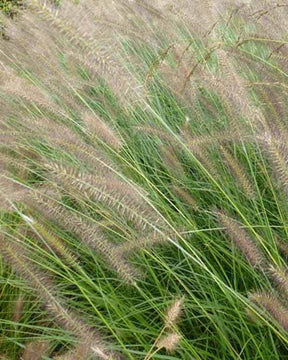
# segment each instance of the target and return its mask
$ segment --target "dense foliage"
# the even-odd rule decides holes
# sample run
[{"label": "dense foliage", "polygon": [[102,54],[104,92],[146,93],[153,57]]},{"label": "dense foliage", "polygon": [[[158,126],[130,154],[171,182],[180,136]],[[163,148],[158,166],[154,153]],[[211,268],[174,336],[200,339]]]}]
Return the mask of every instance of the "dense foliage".
[{"label": "dense foliage", "polygon": [[287,5],[269,1],[195,1],[192,6],[190,0],[126,1],[122,0],[101,2],[83,0],[78,3],[64,0],[59,3],[36,0],[26,0],[16,19],[0,14],[5,34],[0,41],[0,171],[0,255],[0,359],[45,360],[125,359],[286,360],[288,356],[287,188],[288,184],[287,143],[288,134],[287,67]]}]

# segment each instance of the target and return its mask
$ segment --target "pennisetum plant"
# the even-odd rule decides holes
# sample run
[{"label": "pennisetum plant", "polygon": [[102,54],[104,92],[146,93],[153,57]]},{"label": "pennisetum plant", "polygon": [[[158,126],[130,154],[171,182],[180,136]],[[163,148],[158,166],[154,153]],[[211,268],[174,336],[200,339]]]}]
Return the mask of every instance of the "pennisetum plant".
[{"label": "pennisetum plant", "polygon": [[[28,283],[32,284],[32,286],[44,303],[46,308],[60,325],[72,333],[86,348],[88,353],[95,353],[99,358],[107,360],[110,359],[117,359],[117,355],[113,355],[104,344],[99,334],[83,322],[77,315],[70,311],[60,298],[55,293],[55,285],[53,285],[53,280],[43,273],[39,273],[39,270],[36,269],[22,245],[11,242],[1,234],[1,253],[13,267]],[[35,343],[27,348],[27,353],[35,351],[34,350]]]},{"label": "pennisetum plant", "polygon": [[175,299],[171,306],[167,309],[165,314],[164,321],[164,325],[159,333],[159,334],[148,352],[145,357],[145,360],[149,360],[160,350],[164,348],[166,351],[171,352],[176,349],[181,339],[181,335],[177,332],[177,328],[176,326],[179,321],[183,308],[184,297]]},{"label": "pennisetum plant", "polygon": [[[3,346],[11,339],[7,348],[13,359],[41,359],[49,353],[53,359],[121,359],[119,348],[103,340],[108,329],[129,360],[156,358],[163,349],[167,352],[179,351],[179,358],[208,359],[282,359],[287,348],[287,297],[288,287],[287,264],[287,186],[288,182],[287,149],[287,5],[263,1],[196,1],[191,10],[191,1],[116,1],[94,2],[89,0],[73,3],[67,0],[24,0],[23,9],[14,21],[0,14],[0,162],[1,252],[4,263],[10,263],[17,276],[7,275],[7,268],[1,266],[0,295],[9,298],[16,287],[31,288],[54,321],[75,339],[68,352],[58,337],[48,334],[43,341],[27,340],[21,331],[26,322],[22,291],[11,311],[11,321],[18,326],[12,335],[8,320],[3,322],[5,328]],[[185,294],[188,318],[180,336],[177,326],[185,298],[176,298],[166,312],[160,332],[147,353],[147,334],[154,334],[159,327],[157,321],[148,321],[151,310],[161,312],[161,303],[168,293]],[[242,312],[243,308],[268,327],[269,336],[248,321]],[[91,318],[84,321],[70,303],[91,310]],[[223,233],[239,251],[230,252],[222,238]],[[100,331],[91,325],[101,318]],[[15,349],[22,341],[25,349]],[[163,353],[163,359],[174,357]]]}]

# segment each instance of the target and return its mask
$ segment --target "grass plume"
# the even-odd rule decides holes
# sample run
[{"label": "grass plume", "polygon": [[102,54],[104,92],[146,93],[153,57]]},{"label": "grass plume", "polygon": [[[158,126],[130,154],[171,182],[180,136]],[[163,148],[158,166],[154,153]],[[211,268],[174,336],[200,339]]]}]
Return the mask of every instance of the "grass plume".
[{"label": "grass plume", "polygon": [[265,309],[273,319],[274,318],[287,332],[288,328],[288,317],[287,310],[274,295],[272,295],[265,293],[254,293],[250,295],[250,300],[254,302],[258,305]]},{"label": "grass plume", "polygon": [[[288,181],[287,158],[288,71],[287,28],[288,6],[261,0],[214,1],[130,0],[82,1],[56,0],[23,0],[14,18],[7,17],[7,5],[20,2],[7,0],[0,7],[0,218],[1,237],[0,286],[0,353],[11,360],[44,356],[37,341],[50,341],[47,355],[52,359],[156,359],[239,360],[286,359],[288,349],[287,326],[287,202],[285,198]],[[233,252],[223,236],[231,241]]]},{"label": "grass plume", "polygon": [[264,269],[266,261],[261,251],[248,234],[235,220],[228,216],[222,211],[216,211],[215,213],[220,224],[224,227],[224,231],[230,239],[238,248],[243,254],[252,266],[257,268]]}]

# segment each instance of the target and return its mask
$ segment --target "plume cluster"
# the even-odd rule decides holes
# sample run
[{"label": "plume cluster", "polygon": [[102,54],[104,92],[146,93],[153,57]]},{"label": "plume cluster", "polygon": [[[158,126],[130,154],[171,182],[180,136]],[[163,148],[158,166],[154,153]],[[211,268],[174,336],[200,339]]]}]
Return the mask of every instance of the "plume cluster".
[{"label": "plume cluster", "polygon": [[247,259],[252,266],[258,268],[262,269],[265,264],[266,260],[261,251],[255,242],[251,238],[247,232],[232,218],[228,216],[224,212],[216,211],[216,215],[220,224],[224,227],[224,231],[226,232],[228,236],[239,249]]},{"label": "plume cluster", "polygon": [[[1,253],[5,258],[13,267],[18,273],[22,277],[32,286],[42,300],[47,310],[63,328],[71,332],[86,348],[88,353],[95,353],[102,359],[116,359],[117,355],[110,354],[106,347],[103,343],[100,336],[96,331],[85,324],[79,316],[70,311],[60,298],[59,299],[55,293],[55,286],[50,278],[42,272],[40,273],[31,260],[29,260],[29,254],[26,253],[24,248],[20,245],[10,241],[1,234]],[[34,343],[30,343],[27,347],[24,353],[27,359],[36,354],[33,354],[39,350],[39,346]],[[47,348],[47,344],[45,342],[45,349]]]},{"label": "plume cluster", "polygon": [[[221,211],[217,211],[216,214],[219,222],[223,227],[228,236],[242,252],[250,264],[252,266],[257,268],[261,271],[263,275],[267,275],[270,279],[272,287],[276,290],[272,293],[266,292],[256,292],[250,294],[249,299],[260,307],[264,308],[267,313],[282,326],[284,330],[288,330],[287,314],[288,314],[287,302],[286,302],[288,291],[288,271],[287,266],[276,266],[273,264],[269,263],[264,254],[250,237],[245,230],[240,227],[235,220],[231,218]],[[248,312],[248,314],[253,320],[254,316]],[[278,245],[279,241],[276,242]]]},{"label": "plume cluster", "polygon": [[[287,82],[287,4],[261,0],[221,0],[193,1],[193,12],[190,0],[114,1],[23,0],[23,9],[14,20],[0,13],[0,192],[1,224],[7,222],[0,238],[2,256],[35,293],[47,311],[63,329],[74,336],[77,343],[68,353],[61,348],[54,358],[60,360],[98,358],[107,360],[120,359],[102,339],[103,335],[83,321],[78,313],[69,309],[64,296],[58,292],[55,279],[35,261],[27,249],[39,249],[60,262],[70,276],[83,275],[83,283],[94,283],[83,269],[82,253],[91,258],[92,253],[115,293],[125,290],[147,296],[139,286],[143,280],[143,273],[134,261],[138,254],[145,265],[156,260],[165,267],[169,257],[164,250],[160,261],[154,252],[161,245],[174,243],[178,247],[172,258],[178,261],[182,255],[194,260],[196,284],[203,284],[209,279],[214,284],[230,277],[234,269],[228,262],[222,268],[222,244],[212,244],[215,239],[211,234],[211,247],[180,235],[196,232],[207,245],[208,231],[212,230],[211,210],[225,234],[238,249],[251,267],[251,273],[270,281],[270,291],[260,290],[250,294],[249,300],[288,332],[287,304],[288,284],[287,265],[281,255],[287,258],[288,250],[284,237],[273,239],[273,230],[286,231],[286,203],[281,196],[287,196],[288,183]],[[149,360],[159,351],[174,352],[182,338],[177,327],[184,304],[184,297],[175,299],[166,312],[162,329],[144,359]],[[47,355],[52,347],[48,341],[27,341],[21,358],[35,360]],[[23,319],[24,301],[21,295],[14,304],[12,320],[16,325]],[[122,325],[114,334],[121,342],[128,339]],[[106,267],[118,278],[117,284],[131,285],[114,289],[115,283]],[[205,304],[201,306],[204,318],[211,319]],[[223,330],[225,341],[229,342],[231,354],[237,354]],[[179,263],[175,273],[189,262],[185,260]],[[199,301],[193,284],[190,292]],[[205,298],[214,299],[213,288]],[[98,308],[91,299],[86,299],[94,309]],[[228,285],[222,281],[222,288],[228,291]],[[217,266],[204,265],[211,260]],[[108,308],[109,320],[115,324]],[[129,358],[138,352],[133,348]],[[101,290],[101,297],[109,297]],[[145,262],[147,253],[152,256]]]},{"label": "plume cluster", "polygon": [[[168,352],[173,352],[179,344],[182,337],[177,330],[177,322],[178,324],[183,309],[184,297],[182,297],[174,300],[170,307],[166,310],[164,321],[164,325],[158,336],[149,351],[146,355],[145,360],[149,360],[155,353],[164,348]],[[156,347],[156,350],[153,349]]]}]

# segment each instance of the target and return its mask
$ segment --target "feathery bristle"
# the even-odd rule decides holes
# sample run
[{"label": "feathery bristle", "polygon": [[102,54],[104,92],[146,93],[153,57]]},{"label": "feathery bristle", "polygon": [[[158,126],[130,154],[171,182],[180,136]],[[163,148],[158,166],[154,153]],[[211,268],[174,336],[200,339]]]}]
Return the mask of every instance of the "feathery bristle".
[{"label": "feathery bristle", "polygon": [[261,319],[258,314],[257,315],[254,311],[247,307],[246,309],[245,307],[245,312],[249,321],[255,324],[257,324],[257,326],[263,326],[263,321],[262,323]]},{"label": "feathery bristle", "polygon": [[185,170],[182,163],[179,160],[177,155],[175,151],[170,147],[166,147],[162,146],[160,149],[161,157],[161,159],[165,165],[168,169],[175,177],[180,178],[185,176]]},{"label": "feathery bristle", "polygon": [[88,346],[87,348],[87,344],[80,343],[77,345],[71,350],[67,352],[62,355],[53,357],[53,360],[85,360],[89,358],[91,354],[91,350]]},{"label": "feathery bristle", "polygon": [[72,265],[77,265],[78,263],[77,257],[73,254],[61,240],[61,239],[56,236],[49,230],[48,230],[46,226],[37,221],[34,221],[33,226],[36,230],[44,239],[51,248],[60,256],[67,261],[67,263],[71,264]]},{"label": "feathery bristle", "polygon": [[54,112],[58,105],[54,103],[41,92],[39,88],[26,80],[17,76],[10,71],[7,75],[6,81],[1,85],[1,90],[8,94],[21,98],[26,101],[31,103],[35,106],[42,106]]},{"label": "feathery bristle", "polygon": [[[13,21],[0,12],[0,163],[0,229],[1,261],[11,263],[15,273],[5,267],[0,282],[0,313],[7,308],[13,319],[1,321],[4,333],[0,348],[9,357],[33,360],[46,356],[37,341],[28,343],[24,352],[25,338],[33,339],[36,333],[44,332],[39,338],[51,340],[51,347],[61,360],[119,359],[102,340],[102,334],[94,330],[93,323],[106,331],[105,337],[113,337],[127,359],[142,358],[149,334],[157,334],[145,359],[178,357],[159,354],[173,351],[179,346],[179,358],[232,358],[284,356],[286,339],[277,322],[288,332],[287,296],[288,292],[288,272],[277,250],[288,256],[288,244],[270,241],[273,230],[285,235],[287,207],[274,183],[288,193],[287,48],[287,4],[269,0],[104,0],[0,0],[0,8],[16,4],[24,8]],[[263,321],[264,310],[272,316],[267,334],[248,325],[238,309],[241,303]],[[254,293],[250,298],[258,307],[245,299],[245,290],[262,276],[259,286],[269,279],[277,295]],[[31,312],[25,314],[23,297],[16,297],[21,289],[34,290],[36,298]],[[186,320],[183,329],[188,333],[181,349],[181,336],[177,328],[183,309],[195,313]],[[182,290],[191,296],[186,305],[183,297],[172,298],[164,314],[161,310],[171,289],[178,295]],[[237,254],[229,252],[219,230],[223,228]],[[138,281],[140,275],[136,263],[151,275],[145,282]],[[89,313],[90,321],[83,321],[80,309]],[[229,212],[217,211],[211,219],[211,205]],[[123,282],[135,286],[123,291]],[[268,88],[259,97],[259,86]],[[275,171],[275,179],[270,179],[270,168]],[[159,316],[164,319],[158,333]]]},{"label": "feathery bristle", "polygon": [[[26,187],[22,186],[18,183],[14,182],[11,178],[4,176],[4,174],[0,174],[0,208],[4,209],[11,210],[12,208],[11,202],[20,201],[24,200],[27,196],[29,192]],[[0,169],[1,171],[1,167],[0,165]]]},{"label": "feathery bristle", "polygon": [[97,173],[92,173],[85,171],[81,171],[76,168],[69,167],[61,164],[53,163],[44,163],[45,168],[52,172],[53,174],[69,178],[71,183],[75,180],[81,181],[95,187],[99,186],[99,187],[104,189],[115,196],[118,194],[119,198],[123,198],[127,197],[137,203],[141,204],[145,203],[143,197],[148,195],[138,186],[133,183],[133,187],[128,183],[122,180],[115,174],[111,171],[108,173],[109,170],[103,173],[102,169],[97,167]]},{"label": "feathery bristle", "polygon": [[53,168],[50,166],[54,179],[56,180],[68,190],[72,188],[76,190],[91,202],[97,202],[106,204],[110,208],[112,208],[117,211],[123,216],[127,217],[131,221],[140,229],[144,230],[152,224],[159,223],[160,217],[143,201],[140,203],[136,203],[129,197],[114,191],[105,184],[100,182],[94,181],[92,176],[83,176],[80,174],[75,173],[75,171],[65,167],[53,165]]},{"label": "feathery bristle", "polygon": [[[220,81],[210,79],[212,78],[210,73],[207,78],[210,76],[208,82],[212,82],[212,88],[218,90],[221,95],[226,99],[231,106],[231,109],[236,110],[236,115],[242,115],[248,119],[254,118],[254,107],[252,104],[247,91],[246,88],[244,79],[242,79],[234,65],[228,52],[222,48],[216,49],[216,54],[218,59],[218,63],[220,70],[222,76]],[[237,122],[233,121],[233,125],[237,131],[239,127]]]},{"label": "feathery bristle", "polygon": [[83,116],[83,120],[88,129],[91,133],[94,136],[98,137],[114,149],[119,150],[122,146],[123,145],[121,140],[112,127],[111,127],[105,122],[97,116],[93,115],[90,113],[86,112]]},{"label": "feathery bristle", "polygon": [[[85,143],[81,137],[76,135],[71,129],[67,128],[67,126],[63,126],[51,123],[52,124],[47,124],[46,133],[46,138],[48,142],[51,142],[58,147],[63,150],[74,155],[79,162],[89,165],[94,169],[96,168],[98,174],[108,174],[110,175],[114,173],[111,171],[112,163],[100,150],[90,145]],[[43,137],[43,130],[40,129],[39,136]]]},{"label": "feathery bristle", "polygon": [[[41,117],[36,119],[27,117],[21,126],[25,126],[25,131],[19,131],[15,135],[15,137],[22,141],[26,139],[27,144],[29,144],[31,140],[31,134],[43,142],[43,140],[52,146],[60,149],[65,152],[73,155],[81,164],[83,163],[89,165],[94,169],[97,168],[97,173],[106,174],[113,174],[113,172],[111,171],[112,163],[104,153],[100,149],[86,143],[82,137],[74,131],[68,123],[67,125],[61,124],[48,118]],[[46,162],[47,159],[42,158]]]},{"label": "feathery bristle", "polygon": [[[103,19],[94,18],[89,16],[94,25],[95,30],[88,26],[88,31],[83,31],[83,21],[80,27],[79,22],[73,21],[75,16],[69,17],[65,16],[65,9],[68,14],[77,11],[75,18],[79,18],[80,14],[78,9],[73,8],[69,2],[62,4],[62,11],[58,14],[55,13],[50,5],[36,0],[28,0],[27,5],[43,19],[47,24],[51,24],[52,27],[58,30],[58,36],[66,38],[69,42],[70,46],[76,48],[81,51],[81,57],[77,57],[84,65],[89,64],[88,68],[92,68],[97,75],[106,80],[110,87],[118,97],[121,102],[127,103],[127,99],[138,99],[140,91],[137,80],[130,74],[115,56],[115,47],[117,43],[110,35],[110,39],[106,39],[106,46],[101,45],[95,40],[101,37],[103,42],[103,26],[100,30],[96,24],[103,22]],[[85,6],[82,12],[83,19],[87,17],[87,12],[84,13]],[[111,3],[111,8],[115,9],[116,3]],[[126,88],[127,80],[130,84],[129,89]],[[101,4],[98,4],[98,8],[101,8]],[[115,14],[115,10],[110,13]],[[94,15],[92,10],[91,15]],[[110,51],[107,50],[110,46]]]},{"label": "feathery bristle", "polygon": [[225,149],[226,148],[222,146],[220,147],[221,153],[224,157],[225,161],[227,164],[230,170],[234,176],[234,178],[238,183],[247,197],[254,197],[255,193],[255,192],[251,183],[247,175],[245,170],[241,165],[232,155],[229,151]]},{"label": "feathery bristle", "polygon": [[243,254],[251,265],[256,268],[263,269],[266,261],[262,253],[257,246],[244,229],[242,229],[238,223],[233,219],[228,216],[222,211],[215,211],[217,218],[221,225],[225,227],[224,231],[239,249]]},{"label": "feathery bristle", "polygon": [[183,136],[187,138],[187,145],[192,147],[195,146],[201,147],[214,145],[232,142],[233,141],[238,141],[238,143],[241,138],[241,142],[242,141],[250,137],[245,133],[241,133],[241,131],[237,132],[234,132],[230,129],[226,129],[228,130],[225,130],[209,134],[203,134],[196,136],[191,136],[183,135],[188,131],[186,130],[182,131]]},{"label": "feathery bristle", "polygon": [[288,294],[288,270],[284,268],[276,267],[272,265],[270,265],[268,271],[271,279],[279,290],[282,295],[286,298]]},{"label": "feathery bristle", "polygon": [[136,131],[141,131],[154,135],[159,138],[163,140],[165,140],[171,142],[175,145],[176,145],[176,141],[175,137],[166,131],[164,131],[164,130],[151,125],[152,126],[136,125],[138,126],[133,126],[133,129]]},{"label": "feathery bristle", "polygon": [[175,326],[181,315],[181,314],[183,307],[184,297],[181,298],[177,299],[176,299],[172,305],[167,309],[165,316],[165,328],[171,328],[175,327]]},{"label": "feathery bristle", "polygon": [[206,145],[200,144],[193,144],[193,139],[190,133],[186,128],[182,132],[182,136],[187,144],[192,144],[188,146],[190,147],[189,148],[193,154],[198,160],[201,164],[206,170],[207,171],[216,178],[219,176],[215,165],[211,159],[209,152]]},{"label": "feathery bristle", "polygon": [[14,306],[13,312],[12,319],[13,322],[18,323],[21,318],[22,317],[25,303],[24,297],[21,294],[16,300]]},{"label": "feathery bristle", "polygon": [[41,198],[38,194],[36,201],[46,209],[42,211],[41,206],[37,207],[40,212],[45,212],[45,215],[75,234],[86,244],[100,254],[118,273],[126,282],[134,284],[137,277],[138,273],[125,259],[119,252],[116,245],[111,244],[105,237],[100,227],[94,222],[92,222],[78,215],[74,212],[68,210],[63,206],[58,205],[57,203],[49,199]]},{"label": "feathery bristle", "polygon": [[287,134],[286,136],[268,131],[267,130],[264,134],[258,137],[263,145],[263,149],[268,155],[272,165],[275,172],[275,177],[280,185],[282,185],[286,194],[288,190],[288,168],[287,145]]},{"label": "feathery bristle", "polygon": [[264,308],[286,331],[288,331],[288,309],[285,308],[282,304],[274,295],[266,293],[254,293],[249,296],[251,301]]},{"label": "feathery bristle", "polygon": [[156,343],[157,348],[160,349],[164,348],[167,352],[172,352],[175,350],[179,343],[182,337],[178,333],[174,332],[167,335],[166,335],[162,338]]},{"label": "feathery bristle", "polygon": [[39,360],[43,359],[43,357],[48,355],[48,352],[50,345],[49,341],[43,340],[39,340],[41,341],[32,341],[27,344],[23,353],[21,357],[21,359],[26,360]]},{"label": "feathery bristle", "polygon": [[176,196],[180,198],[181,201],[190,206],[190,208],[196,211],[199,211],[199,206],[198,208],[197,202],[192,196],[188,190],[177,185],[172,185],[171,188],[173,192]]},{"label": "feathery bristle", "polygon": [[[123,254],[132,254],[138,251],[162,244],[167,244],[169,238],[169,234],[163,233],[163,234],[156,232],[152,233],[148,233],[146,236],[137,238],[133,238],[132,240],[128,240],[121,244],[117,246],[119,252]],[[176,234],[171,234],[172,238]]]}]

